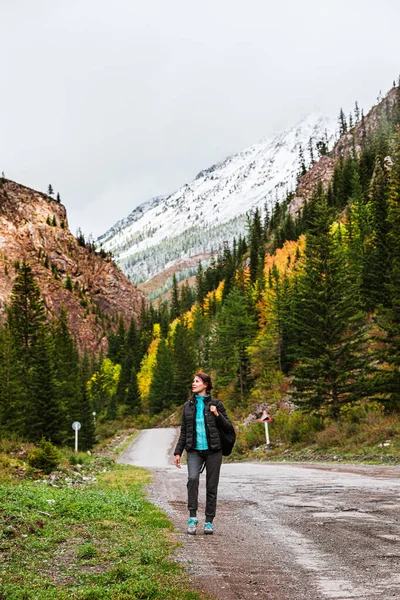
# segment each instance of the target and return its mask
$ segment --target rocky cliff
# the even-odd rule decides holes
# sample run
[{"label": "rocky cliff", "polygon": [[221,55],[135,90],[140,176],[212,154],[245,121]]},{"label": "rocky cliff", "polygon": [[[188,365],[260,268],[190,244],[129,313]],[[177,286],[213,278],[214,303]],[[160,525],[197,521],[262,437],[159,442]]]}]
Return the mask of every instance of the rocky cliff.
[{"label": "rocky cliff", "polygon": [[290,204],[289,209],[292,215],[295,215],[303,205],[305,200],[309,199],[318,182],[322,181],[324,189],[327,190],[333,176],[335,168],[335,162],[341,157],[346,158],[350,152],[358,157],[362,149],[363,137],[372,134],[377,131],[382,120],[386,118],[393,109],[397,100],[398,89],[394,88],[388,94],[374,106],[371,109],[366,116],[361,119],[348,131],[342,135],[328,154],[323,156],[313,165],[309,169],[300,179],[293,199]]},{"label": "rocky cliff", "polygon": [[0,179],[0,315],[4,315],[6,304],[10,295],[19,264],[24,260],[30,265],[41,290],[49,316],[58,314],[63,306],[67,310],[70,326],[77,339],[80,350],[87,348],[91,351],[106,347],[106,331],[115,327],[120,314],[126,322],[138,315],[143,298],[142,294],[127,278],[107,254],[95,252],[91,244],[85,244],[83,240],[79,240],[69,231],[65,207],[49,196],[5,179]]}]

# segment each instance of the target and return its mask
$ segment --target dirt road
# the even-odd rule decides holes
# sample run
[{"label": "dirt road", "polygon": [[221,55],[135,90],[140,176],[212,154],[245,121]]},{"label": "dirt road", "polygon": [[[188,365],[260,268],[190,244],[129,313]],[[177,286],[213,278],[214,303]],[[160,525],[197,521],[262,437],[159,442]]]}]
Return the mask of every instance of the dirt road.
[{"label": "dirt road", "polygon": [[[179,559],[192,575],[194,584],[221,600],[261,598],[271,600],[346,600],[357,598],[364,600],[400,600],[400,468],[390,467],[256,463],[225,464],[222,468],[214,536],[204,536],[201,531],[195,536],[186,535],[186,466],[179,470],[172,463],[172,451],[178,430],[144,430],[118,461],[149,467],[153,470],[153,482],[150,488],[151,499],[167,512],[181,534],[183,546]],[[205,493],[202,474],[199,520],[202,525]]]}]

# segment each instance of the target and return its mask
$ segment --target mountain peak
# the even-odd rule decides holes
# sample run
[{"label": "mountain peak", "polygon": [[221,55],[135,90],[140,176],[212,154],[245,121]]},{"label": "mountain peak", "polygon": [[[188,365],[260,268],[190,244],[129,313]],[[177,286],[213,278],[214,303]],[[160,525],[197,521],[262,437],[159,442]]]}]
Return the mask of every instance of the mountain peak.
[{"label": "mountain peak", "polygon": [[[118,264],[135,284],[145,281],[181,259],[195,258],[196,264],[200,256],[208,257],[219,250],[226,241],[230,242],[244,232],[246,225],[246,214],[257,207],[272,206],[276,200],[281,201],[289,191],[294,190],[300,166],[299,161],[300,148],[307,154],[311,138],[313,151],[317,157],[316,142],[324,141],[332,146],[337,126],[336,120],[314,112],[300,121],[294,127],[262,140],[247,148],[199,172],[193,180],[168,196],[154,198],[135,208],[129,216],[118,223],[98,239],[104,249],[112,251]],[[202,224],[200,231],[199,218]]]}]

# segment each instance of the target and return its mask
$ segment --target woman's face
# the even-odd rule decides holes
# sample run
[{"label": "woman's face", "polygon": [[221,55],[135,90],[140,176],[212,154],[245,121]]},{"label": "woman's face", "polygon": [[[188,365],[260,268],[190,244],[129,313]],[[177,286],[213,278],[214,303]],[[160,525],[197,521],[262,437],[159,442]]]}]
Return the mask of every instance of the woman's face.
[{"label": "woman's face", "polygon": [[192,385],[192,390],[195,394],[206,395],[207,384],[203,382],[203,381],[200,377],[196,376],[195,375]]}]

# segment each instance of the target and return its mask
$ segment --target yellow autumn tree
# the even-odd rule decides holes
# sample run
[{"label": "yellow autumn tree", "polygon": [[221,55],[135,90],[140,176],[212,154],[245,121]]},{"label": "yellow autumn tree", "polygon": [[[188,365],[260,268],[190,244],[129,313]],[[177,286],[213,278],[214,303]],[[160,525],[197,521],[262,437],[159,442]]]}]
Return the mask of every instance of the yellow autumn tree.
[{"label": "yellow autumn tree", "polygon": [[121,365],[113,363],[109,358],[104,358],[99,369],[89,380],[87,384],[87,389],[89,397],[97,413],[99,413],[108,408],[110,402],[112,397],[115,396],[120,375],[121,369]]},{"label": "yellow autumn tree", "polygon": [[251,395],[255,401],[260,402],[267,400],[271,402],[277,402],[281,396],[285,385],[285,380],[281,369],[282,341],[281,302],[285,294],[283,287],[291,284],[291,278],[303,267],[301,258],[304,254],[305,244],[305,239],[302,235],[297,241],[288,241],[273,254],[266,254],[264,266],[266,285],[257,304],[260,328],[258,335],[248,349],[251,360],[251,369],[255,382],[252,388]]},{"label": "yellow autumn tree", "polygon": [[153,327],[153,338],[149,346],[148,350],[141,363],[140,370],[137,377],[138,379],[138,386],[144,410],[148,410],[148,398],[154,370],[156,365],[157,349],[161,339],[161,333],[160,326],[157,322]]}]

